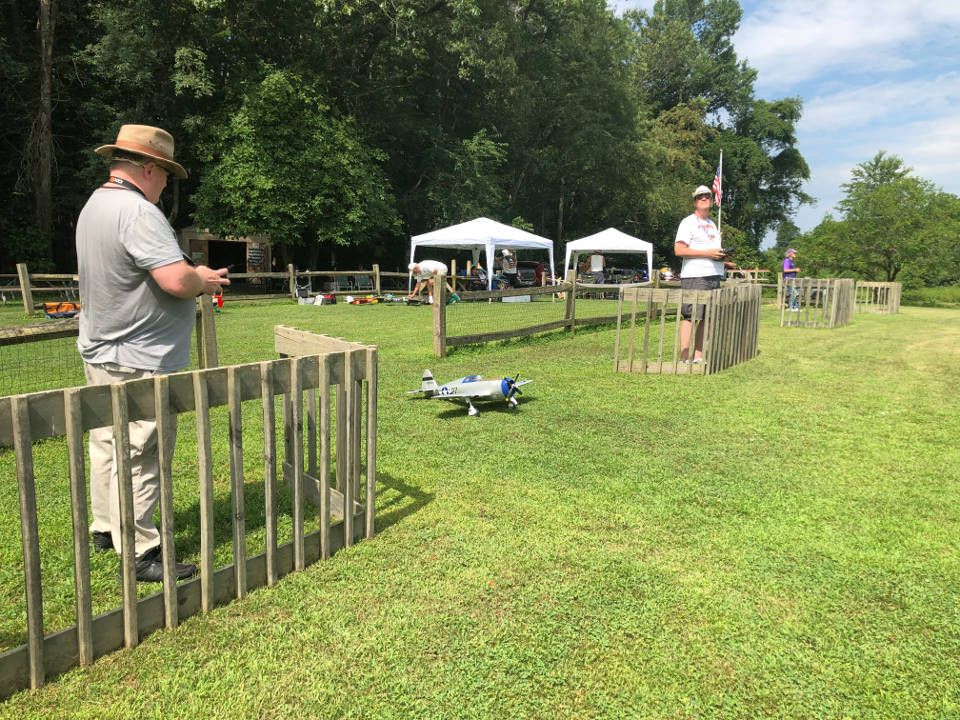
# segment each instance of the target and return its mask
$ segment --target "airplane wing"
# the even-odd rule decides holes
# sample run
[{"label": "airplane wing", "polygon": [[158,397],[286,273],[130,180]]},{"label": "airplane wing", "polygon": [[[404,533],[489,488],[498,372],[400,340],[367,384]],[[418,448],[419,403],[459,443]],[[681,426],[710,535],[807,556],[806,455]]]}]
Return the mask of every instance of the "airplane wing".
[{"label": "airplane wing", "polygon": [[517,381],[514,386],[521,386],[534,381],[532,380],[526,380],[522,381]]},{"label": "airplane wing", "polygon": [[458,392],[438,393],[431,396],[432,398],[437,399],[473,398],[482,397],[486,395],[485,393],[472,393],[457,391]]}]

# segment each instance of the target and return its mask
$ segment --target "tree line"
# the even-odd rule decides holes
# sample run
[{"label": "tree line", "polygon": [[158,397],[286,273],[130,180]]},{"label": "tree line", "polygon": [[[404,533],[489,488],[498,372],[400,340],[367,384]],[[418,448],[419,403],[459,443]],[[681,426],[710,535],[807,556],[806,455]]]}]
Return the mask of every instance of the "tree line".
[{"label": "tree line", "polygon": [[841,186],[845,194],[836,209],[838,216],[829,215],[809,233],[801,234],[785,225],[770,255],[781,258],[786,247],[798,248],[803,260],[797,263],[814,276],[849,277],[877,282],[900,282],[908,288],[960,285],[960,198],[943,191],[930,181],[916,176],[901,158],[880,151],[872,158],[853,167],[850,181]]},{"label": "tree line", "polygon": [[722,147],[724,160],[723,225],[727,242],[754,254],[768,232],[788,226],[799,204],[810,200],[801,189],[810,172],[795,143],[801,99],[762,100],[754,97],[755,70],[737,56],[732,40],[743,14],[737,0],[659,0],[652,10],[616,14],[600,0],[93,0],[85,3],[0,1],[0,144],[0,187],[6,200],[0,211],[0,270],[22,260],[39,269],[73,269],[73,223],[88,195],[104,178],[104,163],[91,149],[114,139],[121,123],[157,124],[175,135],[178,159],[191,176],[166,190],[163,207],[176,228],[192,224],[228,235],[267,234],[282,262],[313,266],[401,263],[411,235],[482,215],[525,227],[562,243],[612,226],[653,243],[661,260],[670,260],[677,223],[691,209],[691,189],[712,179]]}]

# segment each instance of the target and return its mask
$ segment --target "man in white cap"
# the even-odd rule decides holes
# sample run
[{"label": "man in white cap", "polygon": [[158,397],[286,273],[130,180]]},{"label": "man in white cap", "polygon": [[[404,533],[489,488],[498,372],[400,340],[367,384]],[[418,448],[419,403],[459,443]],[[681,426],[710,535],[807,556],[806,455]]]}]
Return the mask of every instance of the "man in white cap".
[{"label": "man in white cap", "polygon": [[[435,277],[440,276],[445,276],[448,271],[447,266],[442,262],[431,260],[422,260],[422,261],[410,263],[407,268],[411,273],[416,275],[416,285],[413,291],[407,297],[407,299],[413,299],[421,292],[424,287],[428,288],[428,293],[429,303],[433,304],[434,285]],[[447,287],[450,287],[448,282]]]},{"label": "man in white cap", "polygon": [[[190,364],[190,345],[196,310],[196,296],[217,293],[228,283],[226,267],[218,270],[195,265],[181,252],[175,232],[156,204],[171,174],[180,179],[188,177],[183,167],[174,161],[174,140],[168,132],[151,126],[123,125],[114,144],[98,147],[95,152],[111,159],[109,179],[91,195],[76,221],[76,245],[82,310],[79,317],[78,349],[83,359],[88,385],[103,385],[180,370]],[[134,504],[136,581],[162,581],[161,537],[152,519],[159,499],[159,456],[156,422],[138,420],[129,427]],[[120,496],[112,428],[101,428],[90,431],[90,485],[94,550],[121,550]],[[177,563],[174,569],[179,580],[195,574],[196,566]],[[172,442],[163,452],[173,454]]]},{"label": "man in white cap", "polygon": [[[683,259],[680,276],[682,289],[699,290],[719,289],[725,266],[735,267],[734,262],[725,260],[720,232],[709,216],[713,192],[704,184],[693,190],[694,212],[681,221],[676,235],[674,251],[676,256]],[[680,332],[680,362],[689,362],[692,329],[693,305],[685,303],[681,307],[682,322]],[[705,323],[699,321],[703,320],[705,306],[699,303],[696,307],[698,326],[694,342],[693,363],[703,362],[702,353]]]}]

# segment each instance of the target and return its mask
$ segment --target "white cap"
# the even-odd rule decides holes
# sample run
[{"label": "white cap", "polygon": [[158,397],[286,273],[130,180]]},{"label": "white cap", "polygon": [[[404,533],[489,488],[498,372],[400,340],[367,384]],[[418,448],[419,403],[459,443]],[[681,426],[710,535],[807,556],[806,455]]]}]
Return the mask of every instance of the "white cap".
[{"label": "white cap", "polygon": [[408,264],[408,270],[412,272],[417,265],[417,263],[412,262]]},{"label": "white cap", "polygon": [[693,192],[693,197],[703,194],[708,194],[712,195],[711,189],[704,185],[699,185]]}]

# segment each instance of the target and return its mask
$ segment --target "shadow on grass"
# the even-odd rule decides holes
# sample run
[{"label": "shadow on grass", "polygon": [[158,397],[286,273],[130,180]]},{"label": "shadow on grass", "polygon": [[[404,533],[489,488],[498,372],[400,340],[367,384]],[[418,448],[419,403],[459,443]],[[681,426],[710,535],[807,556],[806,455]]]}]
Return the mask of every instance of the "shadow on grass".
[{"label": "shadow on grass", "polygon": [[[432,501],[435,496],[389,475],[377,473],[378,493],[376,525],[378,531],[394,525]],[[199,502],[177,509],[174,514],[174,524],[178,556],[197,556],[200,552],[201,544],[200,509]],[[244,518],[247,537],[263,529],[266,525],[265,492],[263,482],[249,482],[244,485]],[[232,535],[232,503],[229,493],[215,493],[213,505],[215,543],[228,543]],[[292,500],[290,486],[285,483],[278,483],[277,496],[277,518],[292,517]],[[319,523],[319,509],[308,501],[304,501],[304,523],[308,530]],[[398,495],[386,501],[382,501],[384,489],[394,490]],[[286,541],[281,537],[280,542]]]},{"label": "shadow on grass", "polygon": [[407,517],[417,512],[434,500],[435,495],[424,491],[392,476],[384,473],[377,473],[378,495],[381,499],[384,495],[384,488],[394,491],[397,495],[385,501],[379,501],[377,505],[376,530],[380,532],[397,524]]},{"label": "shadow on grass", "polygon": [[[480,400],[474,400],[474,405],[479,412],[480,416],[490,412],[502,414],[521,414],[525,405],[535,403],[536,399],[532,397],[528,399],[521,399],[518,408],[510,408],[505,401],[497,402],[496,399],[488,401]],[[465,403],[458,403],[456,407],[449,408],[438,414],[437,417],[445,419],[467,415],[468,409]]]}]

